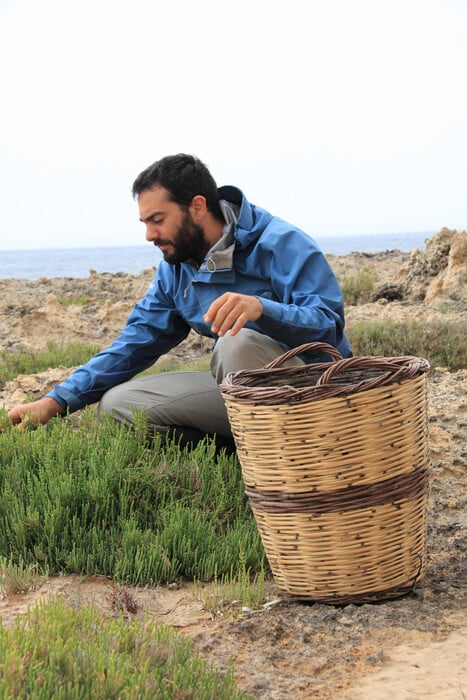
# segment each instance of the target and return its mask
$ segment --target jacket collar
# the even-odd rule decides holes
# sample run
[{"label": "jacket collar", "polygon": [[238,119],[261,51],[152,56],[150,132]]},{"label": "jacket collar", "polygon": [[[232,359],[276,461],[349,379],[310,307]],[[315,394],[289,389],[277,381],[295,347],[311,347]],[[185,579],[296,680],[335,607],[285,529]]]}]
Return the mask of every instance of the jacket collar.
[{"label": "jacket collar", "polygon": [[209,250],[205,259],[201,265],[200,270],[211,272],[215,272],[219,270],[231,270],[233,266],[233,255],[235,244],[235,232],[237,224],[237,217],[240,207],[235,203],[221,200],[220,205],[225,222],[221,238]]},{"label": "jacket collar", "polygon": [[235,205],[239,207],[238,220],[237,224],[240,229],[250,230],[253,226],[254,222],[254,218],[251,204],[248,201],[240,189],[236,187],[228,185],[229,186],[224,186],[218,189],[219,198]]}]

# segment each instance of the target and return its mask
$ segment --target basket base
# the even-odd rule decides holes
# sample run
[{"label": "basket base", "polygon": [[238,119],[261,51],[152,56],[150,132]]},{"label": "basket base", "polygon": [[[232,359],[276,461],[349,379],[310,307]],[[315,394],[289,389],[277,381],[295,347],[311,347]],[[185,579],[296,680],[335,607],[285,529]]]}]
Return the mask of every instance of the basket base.
[{"label": "basket base", "polygon": [[339,605],[373,603],[383,602],[389,600],[399,598],[412,593],[416,584],[423,580],[420,578],[406,586],[399,586],[380,591],[339,596],[314,597],[307,595],[292,594],[279,588],[281,598],[287,602],[318,603],[333,605]]}]

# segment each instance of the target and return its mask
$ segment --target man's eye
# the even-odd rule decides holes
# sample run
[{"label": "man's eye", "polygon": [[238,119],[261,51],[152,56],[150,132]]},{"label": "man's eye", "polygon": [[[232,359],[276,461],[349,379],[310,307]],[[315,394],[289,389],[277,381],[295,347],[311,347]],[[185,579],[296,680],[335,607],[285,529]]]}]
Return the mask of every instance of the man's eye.
[{"label": "man's eye", "polygon": [[162,224],[164,220],[162,219],[155,219],[154,217],[153,222],[153,223],[157,225]]}]

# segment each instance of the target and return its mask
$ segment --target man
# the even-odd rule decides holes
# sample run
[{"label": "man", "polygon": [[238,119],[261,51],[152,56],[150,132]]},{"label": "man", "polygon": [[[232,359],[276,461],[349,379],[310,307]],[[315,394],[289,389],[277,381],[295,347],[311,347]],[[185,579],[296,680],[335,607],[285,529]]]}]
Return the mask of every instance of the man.
[{"label": "man", "polygon": [[[164,258],[145,297],[135,305],[120,336],[106,349],[96,355],[43,398],[11,409],[8,415],[16,425],[27,419],[46,424],[53,416],[77,410],[99,400],[99,414],[110,414],[118,421],[133,422],[135,409],[144,409],[150,429],[164,434],[173,433],[195,441],[208,433],[231,439],[229,421],[218,385],[228,372],[261,367],[290,348],[312,341],[323,341],[336,347],[344,357],[352,355],[344,330],[343,300],[337,281],[328,263],[312,238],[284,221],[249,203],[239,189],[229,186],[219,189],[205,165],[192,155],[180,154],[164,158],[145,169],[134,182],[133,195],[138,203],[140,219],[146,226],[146,239],[161,249]],[[133,376],[152,365],[158,358],[185,339],[191,329],[214,340],[209,372],[175,372],[156,374],[132,380]],[[318,358],[294,357],[288,364],[295,366]]]}]

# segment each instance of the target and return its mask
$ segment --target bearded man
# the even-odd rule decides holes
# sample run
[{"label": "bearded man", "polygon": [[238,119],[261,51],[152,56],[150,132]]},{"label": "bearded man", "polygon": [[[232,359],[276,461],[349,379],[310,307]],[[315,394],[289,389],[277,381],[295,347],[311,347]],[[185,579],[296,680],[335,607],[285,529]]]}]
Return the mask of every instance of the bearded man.
[{"label": "bearded man", "polygon": [[[238,188],[230,186],[218,188],[208,168],[193,155],[179,154],[163,158],[145,169],[133,183],[133,195],[138,204],[140,220],[146,226],[146,239],[161,250],[163,257],[145,297],[136,304],[118,338],[40,400],[13,407],[8,415],[19,426],[27,418],[45,424],[54,416],[73,412],[99,400],[99,415],[110,414],[116,420],[133,424],[137,410],[145,410],[149,431],[175,436],[184,441],[196,442],[207,434],[216,435],[218,440],[230,440],[232,435],[224,403],[218,386],[229,372],[245,369],[258,369],[290,348],[314,341],[325,342],[337,348],[345,358],[352,354],[344,329],[344,312],[342,295],[333,271],[316,242],[301,230],[249,202]],[[209,371],[157,373],[139,378],[133,378],[186,338],[191,329],[213,340]],[[291,359],[283,366],[297,366],[325,358],[302,355]]]}]

